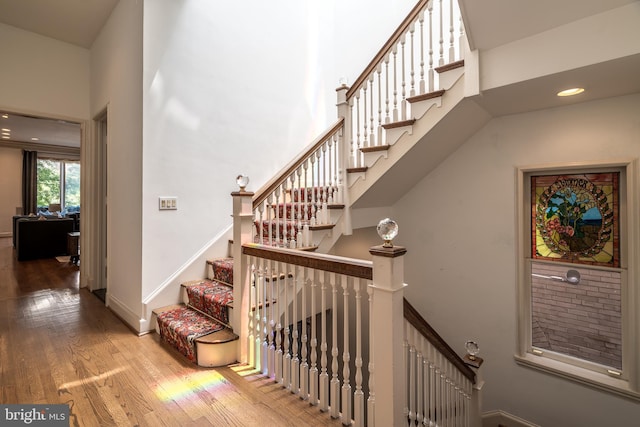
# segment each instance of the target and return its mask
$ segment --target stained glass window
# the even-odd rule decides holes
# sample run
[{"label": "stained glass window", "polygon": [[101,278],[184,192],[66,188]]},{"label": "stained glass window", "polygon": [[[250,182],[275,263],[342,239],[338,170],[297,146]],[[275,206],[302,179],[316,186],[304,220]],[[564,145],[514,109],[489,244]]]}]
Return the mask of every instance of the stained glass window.
[{"label": "stained glass window", "polygon": [[532,258],[613,267],[619,267],[619,198],[618,194],[619,172],[591,173],[571,175],[531,176],[532,206]]}]

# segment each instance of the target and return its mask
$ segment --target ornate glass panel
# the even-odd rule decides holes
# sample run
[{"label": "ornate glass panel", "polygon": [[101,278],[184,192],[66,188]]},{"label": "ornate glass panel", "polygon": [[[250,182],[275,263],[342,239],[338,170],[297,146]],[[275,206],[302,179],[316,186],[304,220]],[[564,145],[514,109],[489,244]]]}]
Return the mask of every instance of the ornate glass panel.
[{"label": "ornate glass panel", "polygon": [[569,175],[531,176],[532,206],[532,258],[613,267],[619,267],[619,198],[618,194],[619,172],[591,173]]}]

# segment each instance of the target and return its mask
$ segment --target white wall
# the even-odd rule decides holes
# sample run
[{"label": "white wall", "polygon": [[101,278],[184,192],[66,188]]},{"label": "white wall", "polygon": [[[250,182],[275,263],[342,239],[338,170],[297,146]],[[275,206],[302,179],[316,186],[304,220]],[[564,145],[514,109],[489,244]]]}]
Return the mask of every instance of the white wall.
[{"label": "white wall", "polygon": [[560,162],[583,162],[640,157],[640,94],[553,109],[495,118],[412,189],[392,209],[402,231],[395,241],[408,248],[405,263],[407,297],[459,354],[464,354],[464,342],[469,339],[478,340],[485,363],[484,411],[499,409],[544,426],[564,426],[606,425],[625,426],[637,425],[640,404],[517,365],[513,358],[516,348],[516,316],[515,167]]},{"label": "white wall", "polygon": [[12,231],[12,218],[16,213],[16,207],[22,207],[22,198],[21,191],[22,185],[21,181],[22,171],[22,150],[11,148],[0,147],[0,177],[0,199],[2,202],[0,205],[0,237],[11,235]]},{"label": "white wall", "polygon": [[119,2],[91,49],[91,117],[93,118],[108,106],[108,164],[107,169],[108,193],[107,250],[108,264],[107,287],[113,309],[132,326],[136,327],[135,321],[141,318],[141,306],[142,234],[142,25],[142,1],[127,0]]},{"label": "white wall", "polygon": [[[6,41],[0,44],[0,56],[2,63],[0,70],[0,109],[5,111],[81,121],[89,117],[89,50],[0,23],[0,40]],[[2,149],[0,169],[0,198],[3,202],[0,207],[0,234],[12,231],[11,218],[15,213],[15,208],[22,205],[21,196],[21,172],[22,166],[21,149]],[[19,159],[16,166],[16,155]]]},{"label": "white wall", "polygon": [[[409,0],[356,2],[280,0],[276,2],[212,2],[155,0],[145,2],[144,21],[144,110],[143,201],[142,296],[147,296],[179,269],[214,236],[231,223],[231,192],[236,190],[235,177],[241,172],[251,177],[250,190],[257,190],[298,152],[337,119],[335,103],[340,76],[353,81],[408,13],[414,2]],[[178,211],[158,211],[159,196],[177,196]]]},{"label": "white wall", "polygon": [[89,94],[89,50],[42,36],[0,23],[0,40],[5,40],[0,45],[0,55],[2,62],[0,69],[0,108],[18,112],[26,112],[55,117],[66,117],[78,120],[88,118]]}]

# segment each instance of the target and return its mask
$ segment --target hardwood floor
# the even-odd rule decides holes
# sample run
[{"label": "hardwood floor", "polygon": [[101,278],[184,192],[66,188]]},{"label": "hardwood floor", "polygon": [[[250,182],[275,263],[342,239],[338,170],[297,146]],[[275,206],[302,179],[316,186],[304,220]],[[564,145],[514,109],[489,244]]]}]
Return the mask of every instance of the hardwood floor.
[{"label": "hardwood floor", "polygon": [[338,421],[285,391],[270,380],[242,366],[207,369],[197,367],[160,342],[156,333],[139,337],[131,332],[98,298],[79,286],[79,270],[77,266],[52,259],[17,262],[10,238],[0,238],[0,404],[69,404],[71,426],[307,426],[342,425]]}]

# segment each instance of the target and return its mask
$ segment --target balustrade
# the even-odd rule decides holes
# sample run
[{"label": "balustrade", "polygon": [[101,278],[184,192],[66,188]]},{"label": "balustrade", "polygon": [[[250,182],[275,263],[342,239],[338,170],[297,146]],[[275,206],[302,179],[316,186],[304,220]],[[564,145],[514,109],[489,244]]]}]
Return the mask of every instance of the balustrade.
[{"label": "balustrade", "polygon": [[[234,285],[243,294],[238,312],[242,318],[240,334],[244,349],[239,358],[278,383],[286,390],[342,421],[346,425],[436,425],[469,426],[476,413],[472,404],[475,375],[431,328],[415,320],[419,317],[403,297],[402,259],[406,249],[390,244],[395,232],[392,227],[381,231],[385,244],[371,249],[373,261],[367,261],[268,246],[253,243],[252,234],[236,232],[243,240],[234,246],[234,255],[243,271]],[[240,210],[234,214],[241,220],[243,210],[249,204],[238,201],[233,204]],[[252,193],[238,191],[233,198],[251,200]]]},{"label": "balustrade", "polygon": [[[463,59],[464,29],[457,2],[453,0],[423,0],[418,3],[367,67],[350,88],[345,87],[346,91],[345,106],[338,114],[348,118],[344,155],[348,162],[347,168],[354,169],[366,167],[362,149],[391,145],[396,141],[388,140],[383,129],[395,124],[400,124],[417,118],[412,114],[411,105],[412,98],[438,91],[442,89],[436,68]],[[434,58],[434,46],[437,42],[438,47],[437,58]]]}]

